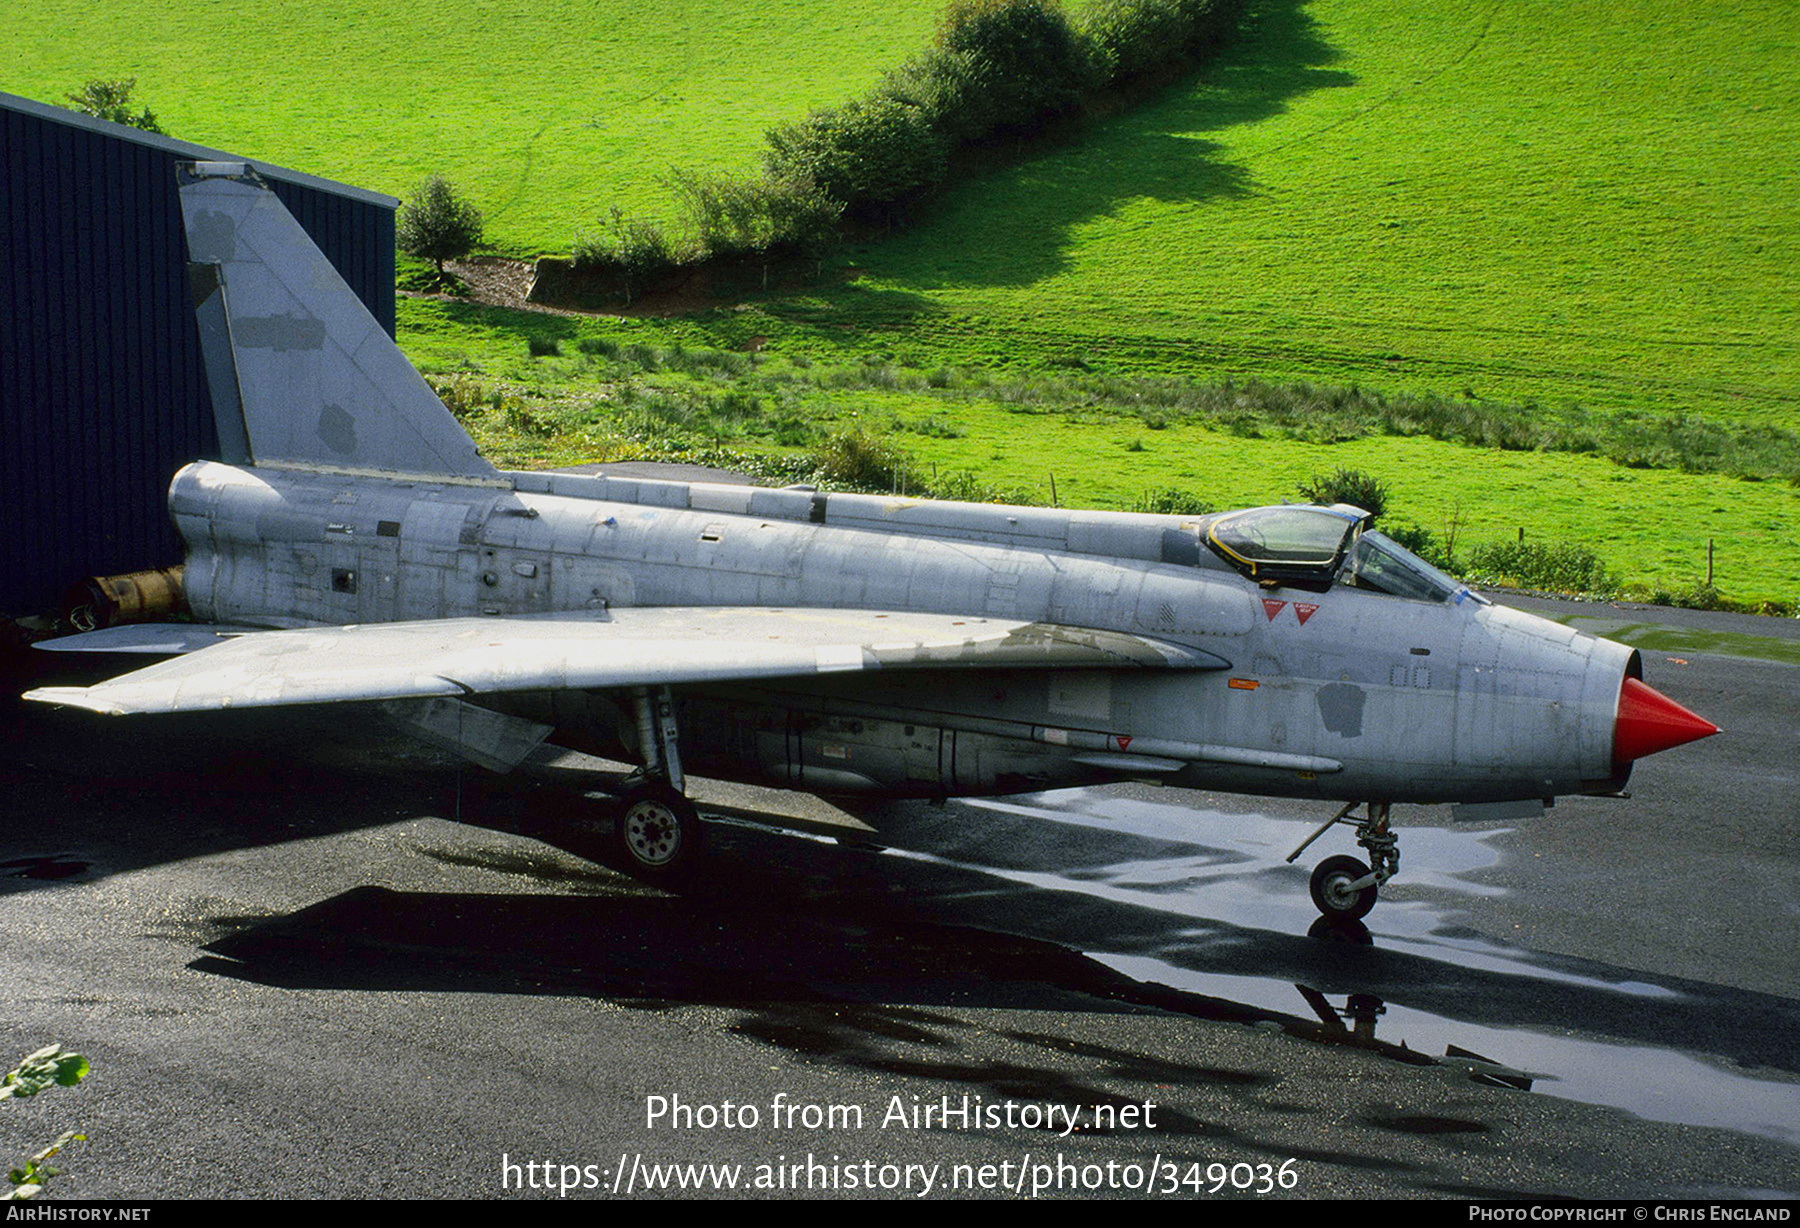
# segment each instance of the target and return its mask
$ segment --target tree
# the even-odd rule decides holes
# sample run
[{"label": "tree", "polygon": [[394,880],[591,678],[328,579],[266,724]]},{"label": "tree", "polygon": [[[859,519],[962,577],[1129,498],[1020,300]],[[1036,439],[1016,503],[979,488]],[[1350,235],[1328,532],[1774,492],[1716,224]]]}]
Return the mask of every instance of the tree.
[{"label": "tree", "polygon": [[105,120],[130,126],[157,134],[166,135],[154,116],[147,108],[135,116],[131,112],[131,95],[136,83],[135,78],[108,81],[100,79],[89,80],[79,92],[65,95],[71,109]]},{"label": "tree", "polygon": [[401,251],[434,262],[440,275],[444,272],[444,261],[466,256],[482,240],[483,226],[481,212],[460,197],[443,175],[433,174],[423,182],[400,208],[397,220],[397,241]]}]

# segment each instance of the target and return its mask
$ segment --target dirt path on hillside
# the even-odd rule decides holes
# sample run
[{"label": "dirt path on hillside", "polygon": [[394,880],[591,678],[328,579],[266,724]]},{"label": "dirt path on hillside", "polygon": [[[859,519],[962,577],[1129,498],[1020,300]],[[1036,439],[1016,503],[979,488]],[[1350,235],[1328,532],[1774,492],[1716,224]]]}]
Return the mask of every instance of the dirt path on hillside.
[{"label": "dirt path on hillside", "polygon": [[[465,302],[564,317],[610,318],[665,317],[694,314],[708,310],[736,305],[733,299],[708,294],[708,279],[704,269],[697,270],[672,290],[641,295],[628,306],[615,305],[601,311],[532,301],[530,296],[536,277],[534,262],[501,257],[480,256],[445,262],[445,268],[468,285],[468,295],[399,291],[405,296],[451,302]],[[860,269],[846,270],[847,279],[861,273]]]}]

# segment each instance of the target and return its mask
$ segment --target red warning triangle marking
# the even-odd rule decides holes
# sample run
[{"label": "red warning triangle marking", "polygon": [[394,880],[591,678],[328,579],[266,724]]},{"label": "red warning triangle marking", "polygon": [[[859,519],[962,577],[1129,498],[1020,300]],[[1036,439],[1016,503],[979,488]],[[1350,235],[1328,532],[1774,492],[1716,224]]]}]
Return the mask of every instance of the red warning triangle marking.
[{"label": "red warning triangle marking", "polygon": [[1272,622],[1275,618],[1287,604],[1286,600],[1265,599],[1261,602],[1265,608],[1267,619]]},{"label": "red warning triangle marking", "polygon": [[1114,735],[1114,739],[1121,751],[1126,750],[1133,738],[1128,735]]},{"label": "red warning triangle marking", "polygon": [[1299,623],[1303,626],[1307,621],[1319,608],[1318,604],[1295,602],[1294,606]]}]

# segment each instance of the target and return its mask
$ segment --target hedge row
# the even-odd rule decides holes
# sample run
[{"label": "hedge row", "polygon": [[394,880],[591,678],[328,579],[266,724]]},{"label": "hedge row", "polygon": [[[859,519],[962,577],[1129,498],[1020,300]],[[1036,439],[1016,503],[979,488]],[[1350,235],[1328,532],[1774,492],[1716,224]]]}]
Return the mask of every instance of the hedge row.
[{"label": "hedge row", "polygon": [[768,131],[767,178],[781,184],[814,183],[855,219],[885,223],[895,220],[893,210],[939,186],[954,152],[999,138],[1014,139],[1035,135],[1045,124],[1075,111],[1096,94],[1130,80],[1207,59],[1235,33],[1245,0],[1101,0],[1077,27],[1053,0],[954,0],[941,19],[933,47],[889,74],[866,96]]},{"label": "hedge row", "polygon": [[956,153],[996,140],[1022,140],[1076,110],[1101,91],[1207,60],[1235,34],[1246,0],[1099,0],[1077,26],[1053,0],[953,0],[941,18],[933,46],[888,74],[868,94],[766,132],[765,173],[758,179],[709,178],[678,170],[670,179],[683,205],[688,237],[674,240],[654,224],[626,219],[617,209],[598,231],[576,236],[575,268],[617,276],[628,298],[676,269],[714,258],[770,261],[801,256],[823,261],[845,221],[886,226],[903,221],[910,208],[945,182]]}]

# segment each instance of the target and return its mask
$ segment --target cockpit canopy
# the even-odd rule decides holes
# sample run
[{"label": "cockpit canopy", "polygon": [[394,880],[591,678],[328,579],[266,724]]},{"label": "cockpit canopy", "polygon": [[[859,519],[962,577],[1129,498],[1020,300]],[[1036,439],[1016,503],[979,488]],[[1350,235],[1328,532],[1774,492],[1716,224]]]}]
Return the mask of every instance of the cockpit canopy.
[{"label": "cockpit canopy", "polygon": [[1250,509],[1217,517],[1207,528],[1207,544],[1237,570],[1260,583],[1325,591],[1335,583],[1408,598],[1443,602],[1468,592],[1460,582],[1424,561],[1387,536],[1369,527],[1370,514],[1348,504],[1331,506],[1288,505]]}]

